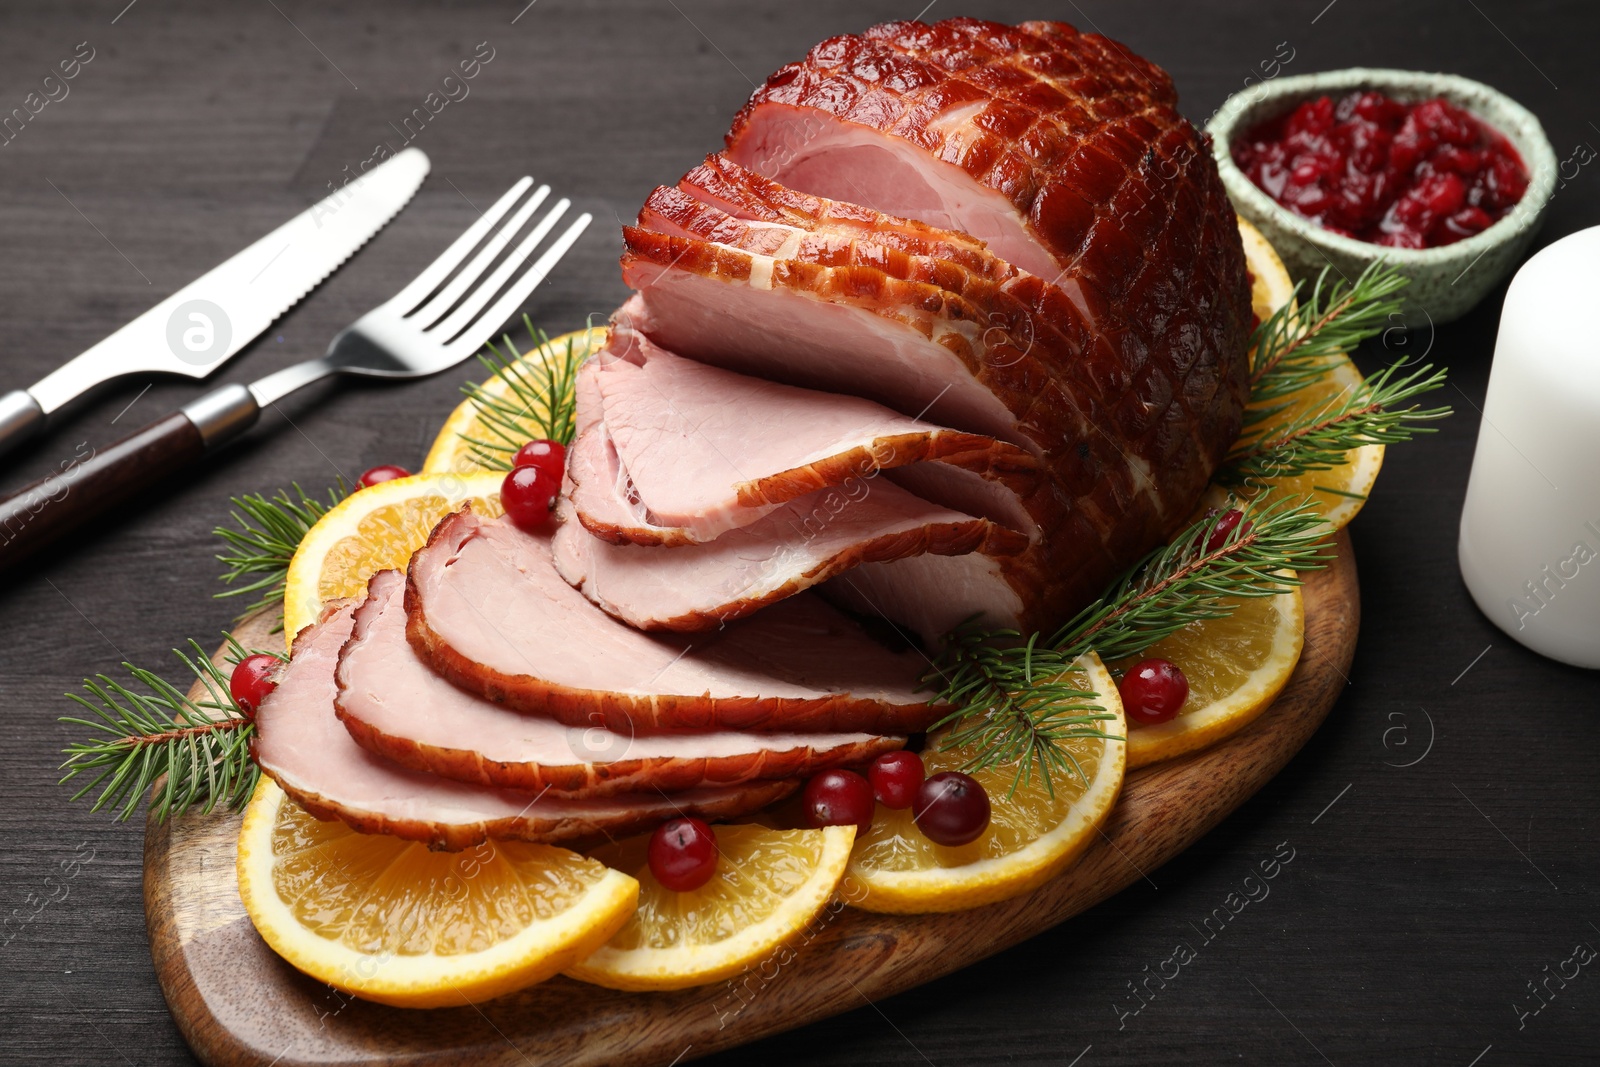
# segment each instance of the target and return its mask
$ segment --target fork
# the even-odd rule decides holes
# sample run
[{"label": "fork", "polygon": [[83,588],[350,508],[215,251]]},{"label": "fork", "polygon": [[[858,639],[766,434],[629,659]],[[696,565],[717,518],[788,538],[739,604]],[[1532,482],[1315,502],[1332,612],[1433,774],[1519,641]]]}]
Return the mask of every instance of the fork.
[{"label": "fork", "polygon": [[530,266],[527,262],[571,206],[561,198],[502,260],[501,254],[549,196],[549,186],[541,186],[523,200],[533,180],[525,176],[397,295],[356,320],[333,339],[325,355],[278,371],[249,385],[230,383],[212,391],[105,448],[64,462],[61,470],[0,501],[0,570],[5,570],[76,527],[157,486],[164,479],[245,433],[258,421],[262,409],[310,383],[337,373],[395,380],[427,376],[448,369],[477,351],[518,309],[593,220],[587,212],[572,221]]}]

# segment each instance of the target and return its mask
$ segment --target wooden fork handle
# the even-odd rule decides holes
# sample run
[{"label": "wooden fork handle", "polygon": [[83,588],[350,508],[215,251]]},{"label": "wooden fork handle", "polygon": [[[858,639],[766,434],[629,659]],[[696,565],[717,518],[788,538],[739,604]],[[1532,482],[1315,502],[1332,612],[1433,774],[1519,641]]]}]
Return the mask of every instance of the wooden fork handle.
[{"label": "wooden fork handle", "polygon": [[96,449],[83,442],[74,456],[60,463],[60,470],[20,490],[0,502],[0,571],[7,571],[41,549],[56,542],[85,522],[102,516],[150,491],[167,477],[198,462],[208,451],[243,433],[259,418],[259,408],[249,390],[241,385],[227,385],[105,447]]}]

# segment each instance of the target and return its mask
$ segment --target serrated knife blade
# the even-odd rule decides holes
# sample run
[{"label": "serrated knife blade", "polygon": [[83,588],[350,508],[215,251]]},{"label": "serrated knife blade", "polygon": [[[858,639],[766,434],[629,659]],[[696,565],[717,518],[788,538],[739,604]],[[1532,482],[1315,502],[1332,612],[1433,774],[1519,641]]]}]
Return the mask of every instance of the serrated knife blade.
[{"label": "serrated knife blade", "polygon": [[407,204],[429,171],[429,159],[419,148],[408,148],[341,188],[173,294],[33,385],[0,397],[0,453],[42,429],[47,416],[87,390],[111,378],[138,372],[172,373],[200,379],[214,372],[348,259]]}]

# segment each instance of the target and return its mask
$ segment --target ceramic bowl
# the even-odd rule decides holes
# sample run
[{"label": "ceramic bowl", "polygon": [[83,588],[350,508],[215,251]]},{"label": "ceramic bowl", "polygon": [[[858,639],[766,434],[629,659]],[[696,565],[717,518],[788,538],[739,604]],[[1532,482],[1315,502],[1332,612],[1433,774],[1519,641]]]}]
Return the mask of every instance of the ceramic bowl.
[{"label": "ceramic bowl", "polygon": [[[1541,223],[1556,183],[1558,160],[1537,118],[1514,100],[1479,82],[1450,74],[1350,67],[1344,70],[1279,78],[1254,85],[1230,97],[1207,125],[1222,178],[1236,209],[1267,236],[1296,280],[1313,278],[1329,264],[1351,280],[1374,261],[1382,257],[1412,280],[1404,292],[1406,325],[1416,326],[1446,322],[1462,316],[1519,262]],[[1373,89],[1406,103],[1441,97],[1471,113],[1506,136],[1520,154],[1529,172],[1529,187],[1522,200],[1503,218],[1482,232],[1454,244],[1425,250],[1388,248],[1336,234],[1274,202],[1233,163],[1229,147],[1235,136],[1261,121],[1281,115],[1306,100],[1325,95],[1336,99],[1352,90]]]}]

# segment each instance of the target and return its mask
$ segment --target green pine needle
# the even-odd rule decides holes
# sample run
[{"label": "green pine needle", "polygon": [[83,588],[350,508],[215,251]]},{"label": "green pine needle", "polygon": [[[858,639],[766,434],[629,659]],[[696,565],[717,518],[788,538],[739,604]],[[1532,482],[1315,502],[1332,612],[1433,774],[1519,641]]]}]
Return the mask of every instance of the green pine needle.
[{"label": "green pine needle", "polygon": [[307,495],[297,483],[291,490],[280,490],[272,498],[257,493],[232,498],[230,516],[235,526],[217,526],[213,532],[224,541],[227,550],[215,557],[229,568],[219,579],[226,584],[249,577],[249,581],[214,594],[218,598],[254,594],[258,596],[238,615],[239,620],[267,607],[281,606],[288,566],[302,539],[319,518],[348,494],[342,485],[328,490],[325,501]]},{"label": "green pine needle", "polygon": [[[228,676],[191,640],[192,654],[173,650],[189,671],[201,682],[206,695],[195,701],[153,672],[123,663],[131,678],[125,682],[102,674],[84,681],[85,694],[67,694],[93,717],[63,717],[59,721],[93,731],[92,738],[67,745],[62,784],[82,776],[90,779],[71,796],[74,801],[98,789],[92,810],[115,807],[117,821],[127,820],[154,787],[150,810],[158,821],[181,815],[195,806],[209,814],[219,801],[236,810],[254,791],[260,772],[248,750],[256,729],[231,697]],[[229,661],[235,663],[250,654],[226,633]]]},{"label": "green pine needle", "polygon": [[1014,630],[985,630],[969,622],[951,634],[941,659],[922,681],[939,689],[938,699],[955,707],[936,725],[952,727],[941,744],[945,749],[975,745],[981,752],[967,763],[968,770],[1016,766],[1016,789],[1037,774],[1053,795],[1052,775],[1070,769],[1081,776],[1081,771],[1062,742],[1076,737],[1101,736],[1097,722],[1115,717],[1093,702],[1098,695],[1075,688],[1062,680],[1082,656],[1093,650],[1108,662],[1133,656],[1192,622],[1225,617],[1233,611],[1229,599],[1276,595],[1300,583],[1297,573],[1322,567],[1328,559],[1326,525],[1308,503],[1278,502],[1256,507],[1239,503],[1244,518],[1212,549],[1207,549],[1225,512],[1202,518],[1147,556],[1056,633],[1024,635]]},{"label": "green pine needle", "polygon": [[1370,265],[1352,284],[1342,279],[1330,283],[1329,268],[1324,268],[1300,303],[1304,283],[1296,283],[1295,298],[1285,302],[1268,320],[1258,326],[1251,340],[1250,407],[1245,416],[1245,432],[1283,411],[1283,404],[1275,404],[1320,378],[1334,360],[1355,349],[1361,342],[1381,332],[1400,311],[1403,301],[1397,295],[1410,281],[1381,260]]},{"label": "green pine needle", "polygon": [[1444,385],[1446,373],[1427,364],[1405,374],[1397,363],[1374,374],[1357,387],[1283,425],[1242,438],[1217,472],[1215,481],[1229,488],[1254,490],[1267,487],[1269,480],[1334,469],[1344,463],[1349,450],[1367,445],[1397,443],[1412,439],[1415,435],[1435,431],[1428,423],[1449,416],[1450,407],[1423,408],[1411,401]]},{"label": "green pine needle", "polygon": [[499,395],[474,382],[461,387],[477,411],[484,438],[461,435],[476,462],[491,470],[511,470],[513,454],[530,440],[545,439],[569,445],[575,432],[575,386],[577,370],[590,355],[589,333],[579,338],[568,337],[563,344],[553,347],[548,336],[524,316],[524,323],[535,342],[534,350],[525,356],[507,334],[502,339],[510,355],[506,357],[492,342],[478,358],[483,367],[508,388],[508,395]]}]

